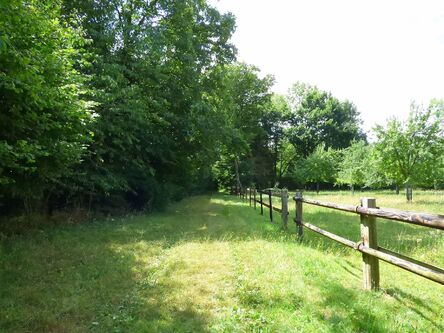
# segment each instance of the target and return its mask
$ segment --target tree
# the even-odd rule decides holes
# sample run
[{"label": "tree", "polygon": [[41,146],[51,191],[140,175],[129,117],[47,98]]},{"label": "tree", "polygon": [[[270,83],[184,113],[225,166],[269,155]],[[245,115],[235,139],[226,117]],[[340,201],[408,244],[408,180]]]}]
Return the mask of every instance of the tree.
[{"label": "tree", "polygon": [[[410,113],[407,121],[403,122],[394,118],[388,121],[385,127],[380,125],[376,126],[374,130],[377,136],[377,142],[375,146],[380,160],[379,164],[382,171],[393,184],[400,185],[404,185],[408,188],[413,185],[424,185],[431,186],[434,182],[434,175],[436,175],[432,170],[440,168],[442,161],[442,155],[444,154],[443,145],[442,111],[434,109],[432,105],[427,108],[412,103]],[[407,200],[412,199],[407,195]]]},{"label": "tree", "polygon": [[330,148],[326,149],[325,144],[321,144],[316,147],[313,153],[306,157],[303,164],[305,177],[308,182],[316,183],[316,188],[317,194],[319,191],[319,186],[321,182],[334,182],[337,169],[337,152]]},{"label": "tree", "polygon": [[280,182],[283,174],[289,167],[288,163],[287,163],[282,160],[280,161],[284,163],[279,163],[280,158],[289,158],[290,150],[288,146],[287,133],[288,122],[290,115],[290,110],[287,102],[284,96],[275,94],[271,96],[270,102],[266,107],[261,119],[260,122],[265,131],[266,135],[265,139],[268,143],[268,147],[269,155],[272,160],[272,169],[273,167],[272,182],[273,186]]},{"label": "tree", "polygon": [[283,177],[288,174],[294,174],[292,168],[297,162],[299,156],[297,151],[293,144],[291,144],[288,138],[284,137],[280,142],[280,147],[278,151],[277,159],[277,179],[279,183],[282,183]]},{"label": "tree", "polygon": [[2,107],[0,115],[0,193],[10,199],[15,198],[23,201],[27,211],[38,208],[41,203],[46,203],[56,190],[63,186],[63,177],[72,173],[74,167],[80,163],[90,136],[86,126],[90,120],[89,108],[91,104],[86,96],[88,90],[85,84],[86,78],[78,72],[88,64],[83,49],[86,41],[82,30],[69,25],[60,18],[60,5],[58,1],[11,0],[0,2],[0,25],[2,32],[0,52],[0,100]]},{"label": "tree", "polygon": [[365,186],[368,180],[368,175],[371,170],[372,158],[372,147],[368,145],[365,141],[357,141],[341,151],[342,158],[339,163],[336,182],[340,184],[348,184],[354,194],[354,185]]},{"label": "tree", "polygon": [[[219,92],[219,112],[224,114],[224,123],[220,125],[220,132],[223,133],[224,141],[220,151],[221,158],[216,169],[221,173],[224,168],[230,168],[238,187],[241,187],[243,182],[250,183],[254,182],[261,186],[268,180],[272,178],[273,167],[269,136],[273,131],[270,126],[272,126],[273,113],[269,111],[271,94],[270,89],[273,83],[273,78],[269,76],[260,79],[258,68],[242,63],[238,63],[225,67],[222,83]],[[220,185],[229,186],[233,184],[222,183],[218,173],[214,177],[219,180]]]},{"label": "tree", "polygon": [[349,101],[340,101],[329,93],[320,90],[316,87],[300,83],[295,83],[289,92],[288,99],[291,110],[291,114],[290,123],[291,127],[289,131],[290,139],[302,156],[307,157],[319,144],[324,143],[327,148],[339,149],[348,147],[353,140],[366,139],[360,128],[361,121],[356,107]]},{"label": "tree", "polygon": [[78,19],[91,42],[87,47],[94,60],[94,66],[86,69],[83,73],[92,77],[90,83],[97,93],[90,97],[97,103],[94,120],[89,129],[95,134],[79,176],[72,179],[73,196],[95,202],[101,204],[108,201],[115,201],[120,206],[128,205],[134,208],[152,208],[204,185],[210,176],[212,162],[216,159],[219,140],[216,136],[220,123],[214,96],[220,82],[220,67],[233,61],[235,50],[228,40],[234,30],[234,17],[230,14],[222,15],[205,1],[195,0],[177,1],[121,0],[70,0],[64,2],[64,12],[67,17],[73,16]]}]

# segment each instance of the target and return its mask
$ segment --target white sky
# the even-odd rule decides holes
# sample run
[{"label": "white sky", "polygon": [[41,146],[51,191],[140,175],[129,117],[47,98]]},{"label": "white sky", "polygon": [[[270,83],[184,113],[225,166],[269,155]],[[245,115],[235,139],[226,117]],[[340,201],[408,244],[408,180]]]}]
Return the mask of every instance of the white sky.
[{"label": "white sky", "polygon": [[426,104],[433,98],[444,98],[444,0],[420,0],[414,1],[380,0],[212,0],[210,2],[223,12],[231,11],[236,17],[237,28],[232,40],[238,49],[238,60],[259,66],[263,74],[273,74],[276,79],[275,92],[284,94],[296,80],[313,84],[341,99],[348,99],[356,104],[364,121],[364,127],[367,131],[376,123],[384,123],[389,116],[404,118],[408,115],[411,99]]}]

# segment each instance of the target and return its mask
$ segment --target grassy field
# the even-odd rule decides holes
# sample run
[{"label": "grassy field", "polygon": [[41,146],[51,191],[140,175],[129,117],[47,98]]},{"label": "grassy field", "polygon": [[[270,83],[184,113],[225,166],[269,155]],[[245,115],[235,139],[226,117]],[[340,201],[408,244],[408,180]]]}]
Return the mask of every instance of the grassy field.
[{"label": "grassy field", "polygon": [[[230,196],[215,195],[190,198],[172,206],[166,212],[79,225],[65,225],[27,232],[21,235],[0,238],[0,332],[443,332],[444,287],[385,263],[381,263],[381,291],[375,293],[362,291],[361,254],[307,231],[303,243],[296,241],[292,222],[289,232],[280,231],[279,220],[272,224],[246,203]],[[379,240],[381,245],[444,268],[444,232],[387,221],[378,221]],[[354,240],[359,240],[359,216],[304,205],[304,220]],[[404,197],[374,192],[378,206],[444,213],[443,193],[414,193],[414,204],[406,205]],[[357,204],[361,193],[352,196],[346,193],[305,194],[322,200]]]}]

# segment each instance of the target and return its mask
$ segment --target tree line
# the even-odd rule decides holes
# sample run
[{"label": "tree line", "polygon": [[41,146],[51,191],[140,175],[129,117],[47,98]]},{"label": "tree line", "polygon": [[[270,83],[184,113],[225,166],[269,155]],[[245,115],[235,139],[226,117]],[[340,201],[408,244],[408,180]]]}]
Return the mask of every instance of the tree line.
[{"label": "tree line", "polygon": [[[268,183],[263,181],[252,165],[246,162],[242,179],[248,184],[257,184],[261,187],[266,186],[283,186],[291,189],[306,188],[319,191],[321,187],[328,189],[349,187],[353,192],[356,186],[361,189],[382,189],[393,188],[398,194],[401,187],[405,187],[409,193],[414,186],[429,189],[444,189],[444,100],[433,100],[426,106],[412,102],[407,119],[403,121],[392,117],[384,125],[376,125],[371,132],[373,139],[369,140],[360,127],[359,114],[353,104],[348,101],[342,102],[327,93],[307,84],[295,83],[285,98],[281,98],[280,103],[274,98],[275,108],[280,110],[280,118],[273,124],[277,129],[269,143],[271,150],[275,152],[273,159],[273,167],[267,166],[272,171],[268,176]],[[411,194],[407,199],[411,201]]]},{"label": "tree line", "polygon": [[[358,186],[383,186],[409,184],[425,186],[443,186],[443,147],[442,102],[434,101],[424,111],[418,106],[406,124],[395,120],[376,128],[377,142],[369,145],[361,127],[360,115],[353,103],[339,100],[330,93],[304,83],[296,83],[285,97],[271,93],[274,77],[261,75],[258,68],[236,61],[236,48],[229,42],[235,28],[235,17],[229,13],[223,14],[203,0],[12,0],[0,2],[0,212],[5,213],[51,212],[55,210],[80,208],[89,210],[140,209],[151,210],[188,195],[238,184],[301,186],[309,184],[348,184]],[[375,168],[368,174],[360,157],[364,155]]]}]

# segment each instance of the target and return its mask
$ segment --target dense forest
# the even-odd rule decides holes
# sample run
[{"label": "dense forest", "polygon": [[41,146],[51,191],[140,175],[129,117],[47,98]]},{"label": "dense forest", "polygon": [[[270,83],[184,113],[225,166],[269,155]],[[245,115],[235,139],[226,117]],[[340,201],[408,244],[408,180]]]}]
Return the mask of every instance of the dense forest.
[{"label": "dense forest", "polygon": [[413,103],[407,121],[393,119],[374,128],[371,141],[363,131],[359,112],[353,102],[341,100],[315,86],[296,81],[285,97],[272,93],[273,77],[261,75],[260,70],[254,66],[236,61],[236,48],[229,42],[236,25],[234,15],[221,13],[203,0],[8,0],[0,3],[0,213],[11,214],[39,212],[48,213],[61,209],[110,210],[143,209],[149,211],[191,194],[239,185],[260,187],[285,186],[291,189],[305,187],[315,189],[341,186],[394,189],[406,186],[429,188],[444,188],[444,101],[436,99],[425,106]]}]

